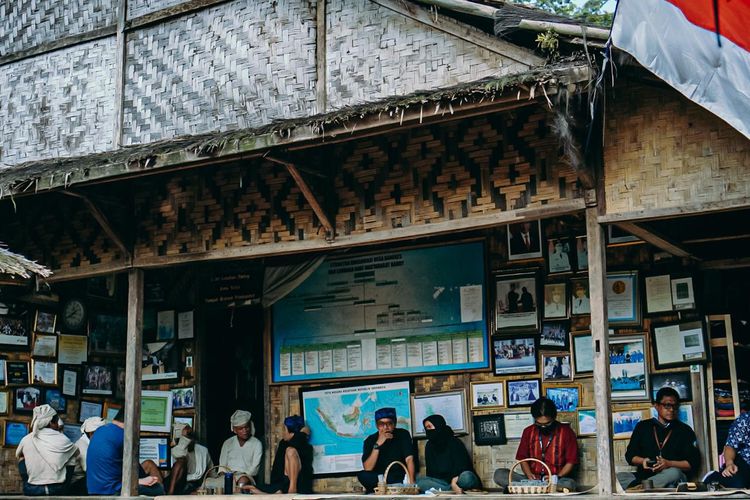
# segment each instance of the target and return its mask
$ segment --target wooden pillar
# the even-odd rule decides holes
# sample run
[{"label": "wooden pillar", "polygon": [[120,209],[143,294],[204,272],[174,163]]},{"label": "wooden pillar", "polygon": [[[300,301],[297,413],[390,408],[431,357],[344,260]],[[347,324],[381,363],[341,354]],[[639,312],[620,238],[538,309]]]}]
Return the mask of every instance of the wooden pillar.
[{"label": "wooden pillar", "polygon": [[123,139],[122,133],[124,116],[124,93],[126,80],[127,46],[127,34],[125,30],[125,25],[127,18],[127,0],[120,0],[116,3],[117,7],[116,55],[115,90],[114,102],[115,112],[113,132],[114,136],[113,141],[115,148],[122,147]]},{"label": "wooden pillar", "polygon": [[125,417],[123,465],[122,487],[121,495],[125,497],[138,496],[139,438],[141,407],[141,371],[143,312],[143,298],[144,282],[143,269],[130,269],[128,279],[127,342],[126,346]]},{"label": "wooden pillar", "polygon": [[606,286],[606,247],[603,228],[598,222],[597,206],[586,207],[586,223],[588,246],[588,256],[591,317],[590,315],[590,326],[592,335],[594,366],[594,392],[597,426],[597,455],[598,495],[609,497],[615,492],[614,460],[612,447],[613,441],[612,424],[608,329]]},{"label": "wooden pillar", "polygon": [[326,6],[327,0],[318,0],[316,12],[316,73],[317,77],[316,92],[316,101],[317,113],[321,114],[326,112],[327,108],[327,40],[326,33],[327,29],[326,14]]}]

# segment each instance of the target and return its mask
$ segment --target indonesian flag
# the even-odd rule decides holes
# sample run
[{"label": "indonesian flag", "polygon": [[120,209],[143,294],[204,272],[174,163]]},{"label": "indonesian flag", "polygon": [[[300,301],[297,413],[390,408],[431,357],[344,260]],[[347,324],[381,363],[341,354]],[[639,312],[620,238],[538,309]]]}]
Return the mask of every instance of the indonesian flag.
[{"label": "indonesian flag", "polygon": [[612,44],[629,53],[643,66],[671,85],[688,98],[704,107],[750,138],[750,0],[619,0],[612,29]]}]

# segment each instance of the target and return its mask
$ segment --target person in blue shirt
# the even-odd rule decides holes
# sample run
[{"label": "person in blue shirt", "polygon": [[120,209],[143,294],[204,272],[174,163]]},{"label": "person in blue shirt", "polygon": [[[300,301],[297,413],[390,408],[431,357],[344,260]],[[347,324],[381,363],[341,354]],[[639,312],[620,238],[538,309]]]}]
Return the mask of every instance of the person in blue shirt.
[{"label": "person in blue shirt", "polygon": [[[122,477],[124,442],[124,410],[121,409],[111,423],[100,427],[91,438],[86,459],[87,469],[86,481],[89,495],[119,495],[122,488]],[[155,496],[164,495],[161,475],[156,464],[151,459],[143,462],[139,468],[139,478],[138,495]]]},{"label": "person in blue shirt", "polygon": [[720,472],[714,472],[703,481],[707,483],[717,482],[728,488],[750,488],[750,413],[746,412],[736,419],[731,425],[723,452],[725,464]]}]

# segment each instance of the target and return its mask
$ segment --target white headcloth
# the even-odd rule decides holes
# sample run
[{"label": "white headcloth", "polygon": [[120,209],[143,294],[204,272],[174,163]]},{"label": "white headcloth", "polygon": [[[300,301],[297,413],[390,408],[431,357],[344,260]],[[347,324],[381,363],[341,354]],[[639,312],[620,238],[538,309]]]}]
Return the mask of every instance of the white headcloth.
[{"label": "white headcloth", "polygon": [[103,418],[94,416],[95,417],[90,417],[85,420],[81,426],[80,429],[82,433],[94,432],[100,427],[101,427],[107,423]]},{"label": "white headcloth", "polygon": [[249,411],[241,410],[236,410],[232,415],[230,419],[231,431],[235,427],[241,426],[251,421],[252,416]]},{"label": "white headcloth", "polygon": [[33,415],[31,423],[32,434],[37,435],[40,430],[48,426],[57,414],[57,412],[49,404],[45,404],[35,407],[33,410]]}]

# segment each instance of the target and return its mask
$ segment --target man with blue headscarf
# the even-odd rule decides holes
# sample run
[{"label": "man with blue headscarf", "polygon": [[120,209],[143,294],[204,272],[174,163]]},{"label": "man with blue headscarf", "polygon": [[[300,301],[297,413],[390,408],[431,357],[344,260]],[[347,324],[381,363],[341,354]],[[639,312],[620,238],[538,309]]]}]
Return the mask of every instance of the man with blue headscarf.
[{"label": "man with blue headscarf", "polygon": [[[383,474],[390,463],[397,461],[404,463],[408,471],[408,482],[413,484],[415,475],[415,468],[412,437],[406,429],[396,428],[397,417],[395,408],[387,407],[378,409],[375,413],[377,432],[367,437],[364,442],[362,460],[364,469],[358,473],[358,479],[368,493],[372,493],[378,484],[378,476]],[[387,484],[401,483],[405,475],[403,468],[399,467],[392,467],[386,480]]]}]

